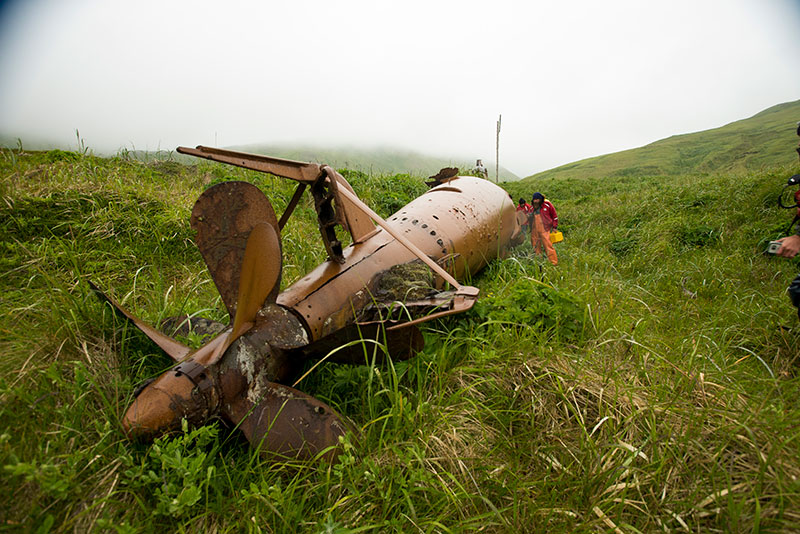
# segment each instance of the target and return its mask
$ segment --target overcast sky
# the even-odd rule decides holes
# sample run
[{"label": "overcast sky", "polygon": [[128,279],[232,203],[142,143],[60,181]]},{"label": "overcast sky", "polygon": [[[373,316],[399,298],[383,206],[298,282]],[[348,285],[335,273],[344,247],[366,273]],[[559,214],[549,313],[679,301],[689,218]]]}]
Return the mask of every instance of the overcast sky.
[{"label": "overcast sky", "polygon": [[170,150],[177,146],[289,143],[406,148],[437,156],[494,161],[496,120],[501,113],[500,163],[521,177],[586,157],[637,147],[667,136],[712,128],[750,116],[777,103],[800,99],[800,0],[540,1],[307,1],[89,0],[28,0],[0,3],[0,133],[27,140],[44,139],[76,148],[76,128],[88,147],[98,153],[127,149]]}]

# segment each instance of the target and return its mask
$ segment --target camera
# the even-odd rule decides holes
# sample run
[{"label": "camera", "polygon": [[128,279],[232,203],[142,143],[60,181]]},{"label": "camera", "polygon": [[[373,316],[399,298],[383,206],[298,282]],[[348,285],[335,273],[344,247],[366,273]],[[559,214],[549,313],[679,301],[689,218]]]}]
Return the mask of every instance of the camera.
[{"label": "camera", "polygon": [[766,253],[773,254],[777,254],[778,250],[781,248],[782,244],[780,241],[770,241],[766,250]]}]

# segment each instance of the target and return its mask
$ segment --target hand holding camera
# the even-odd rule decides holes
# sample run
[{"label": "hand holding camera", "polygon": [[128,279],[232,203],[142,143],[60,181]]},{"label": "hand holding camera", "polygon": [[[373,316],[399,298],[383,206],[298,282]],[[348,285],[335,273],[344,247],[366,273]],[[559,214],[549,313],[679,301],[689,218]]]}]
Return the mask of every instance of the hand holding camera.
[{"label": "hand holding camera", "polygon": [[800,252],[800,235],[793,235],[786,237],[770,242],[766,252],[788,258],[792,258]]}]

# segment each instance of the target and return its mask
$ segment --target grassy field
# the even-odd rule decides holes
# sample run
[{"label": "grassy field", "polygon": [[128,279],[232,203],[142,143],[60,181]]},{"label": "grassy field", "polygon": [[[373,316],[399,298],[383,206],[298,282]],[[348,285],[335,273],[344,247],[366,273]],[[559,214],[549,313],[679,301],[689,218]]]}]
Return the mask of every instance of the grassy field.
[{"label": "grassy field", "polygon": [[737,121],[718,128],[666,138],[641,147],[587,159],[565,165],[528,177],[526,181],[536,181],[547,178],[622,177],[638,177],[644,175],[670,175],[694,173],[757,171],[777,164],[788,165],[797,162],[797,154],[789,147],[797,141],[796,132],[797,122],[800,117],[800,100],[773,106],[749,118]]},{"label": "grassy field", "polygon": [[[553,268],[525,244],[472,279],[483,295],[473,311],[425,326],[426,350],[407,362],[377,366],[320,365],[299,387],[337,408],[361,430],[361,437],[346,440],[339,463],[269,463],[251,452],[246,441],[216,423],[147,445],[128,443],[118,423],[138,383],[170,367],[172,362],[138,333],[119,324],[87,288],[91,278],[151,324],[186,311],[224,320],[225,312],[193,242],[188,220],[192,204],[205,187],[225,179],[244,179],[261,187],[280,214],[292,193],[292,185],[267,176],[202,162],[192,166],[62,152],[32,153],[4,149],[0,162],[0,435],[0,530],[15,532],[557,532],[793,532],[800,526],[800,322],[784,291],[798,270],[797,262],[762,255],[765,242],[779,236],[792,217],[774,204],[783,183],[799,167],[652,177],[631,175],[581,181],[558,177],[536,182],[558,208],[565,241],[557,246],[560,264]],[[303,203],[284,232],[284,287],[324,259],[310,203]],[[421,179],[402,175],[371,177],[352,171],[345,174],[359,195],[385,216],[426,189]],[[523,183],[508,185],[514,198],[531,193]]]}]

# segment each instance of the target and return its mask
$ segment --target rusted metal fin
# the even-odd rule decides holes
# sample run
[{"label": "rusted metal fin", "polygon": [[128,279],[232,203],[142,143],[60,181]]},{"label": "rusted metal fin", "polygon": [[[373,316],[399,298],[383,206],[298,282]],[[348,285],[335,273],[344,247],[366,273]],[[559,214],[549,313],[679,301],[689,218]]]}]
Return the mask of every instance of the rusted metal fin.
[{"label": "rusted metal fin", "polygon": [[[231,318],[236,316],[241,270],[248,238],[253,228],[262,222],[272,226],[280,241],[277,218],[270,203],[264,194],[255,186],[245,182],[233,181],[218,184],[205,191],[196,202],[192,211],[191,225],[197,232],[196,242]],[[271,263],[280,266],[280,248]],[[278,290],[277,285],[270,296],[273,302]]]},{"label": "rusted metal fin", "polygon": [[248,237],[247,243],[241,267],[237,303],[237,311],[233,324],[233,336],[241,335],[242,325],[248,322],[255,322],[256,315],[265,302],[275,303],[279,288],[282,264],[280,241],[274,227],[265,223],[259,223],[253,229]]},{"label": "rusted metal fin", "polygon": [[112,305],[115,311],[120,314],[132,323],[149,338],[154,342],[168,355],[178,363],[187,357],[191,351],[191,349],[159,331],[144,321],[135,316],[129,312],[117,302],[103,292],[93,283],[89,281],[89,285],[93,292]]},{"label": "rusted metal fin", "polygon": [[181,153],[262,172],[273,174],[277,176],[307,183],[313,183],[321,176],[320,165],[312,163],[308,163],[242,152],[202,146],[197,146],[196,148],[178,147],[177,151]]},{"label": "rusted metal fin", "polygon": [[[268,381],[266,387],[259,388],[259,401],[255,403],[243,396],[223,407],[223,413],[242,430],[253,448],[262,453],[292,458],[311,459],[324,452],[323,458],[331,460],[336,456],[339,437],[345,435],[347,427],[339,415],[331,407],[315,398],[290,387]],[[251,390],[250,396],[256,392]]]}]

